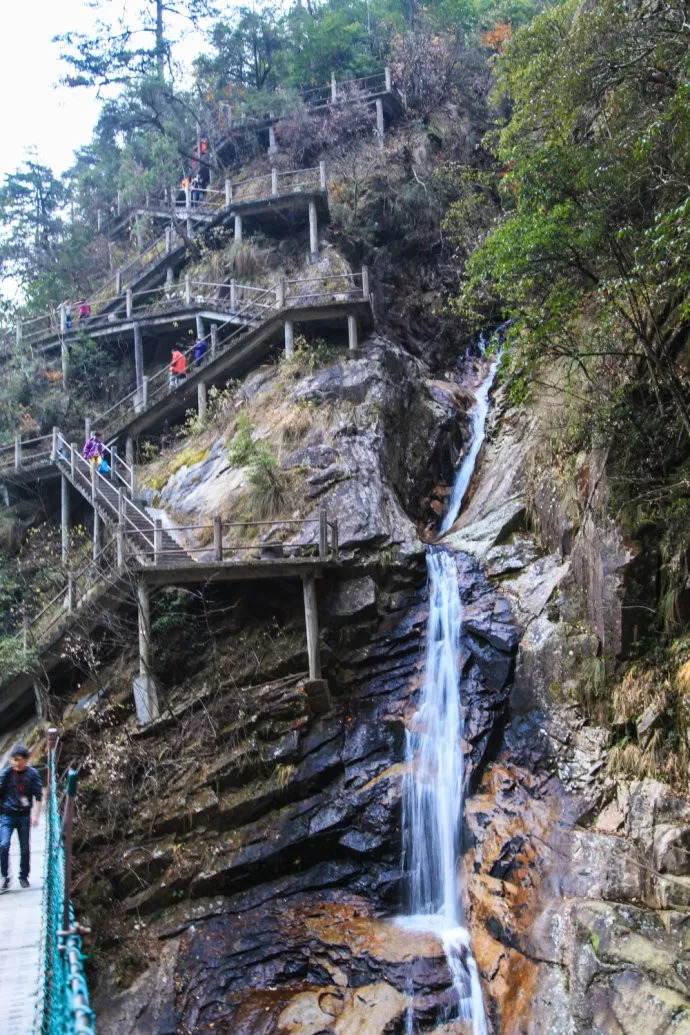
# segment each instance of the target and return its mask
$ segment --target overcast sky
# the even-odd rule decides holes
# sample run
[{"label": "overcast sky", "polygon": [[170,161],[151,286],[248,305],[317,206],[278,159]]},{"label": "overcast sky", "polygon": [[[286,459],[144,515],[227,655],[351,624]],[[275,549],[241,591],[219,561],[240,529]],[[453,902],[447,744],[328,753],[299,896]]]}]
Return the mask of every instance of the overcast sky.
[{"label": "overcast sky", "polygon": [[[71,89],[57,85],[67,67],[59,59],[59,45],[51,42],[53,36],[71,30],[88,32],[96,16],[84,0],[4,0],[0,38],[0,95],[2,99],[2,148],[0,152],[0,178],[16,169],[34,147],[40,160],[59,174],[71,165],[73,151],[88,142],[98,114],[99,103],[94,92],[83,88]],[[188,38],[175,53],[178,58],[190,58],[201,49],[202,40],[197,36]],[[105,0],[103,7],[110,17],[128,4],[126,0]],[[139,5],[133,0],[128,0],[134,12]]]}]

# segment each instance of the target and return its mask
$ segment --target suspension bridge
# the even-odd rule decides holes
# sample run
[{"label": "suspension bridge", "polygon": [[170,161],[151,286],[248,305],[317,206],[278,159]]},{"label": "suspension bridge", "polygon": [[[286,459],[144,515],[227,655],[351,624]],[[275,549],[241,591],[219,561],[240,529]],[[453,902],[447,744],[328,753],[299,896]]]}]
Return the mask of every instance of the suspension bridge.
[{"label": "suspension bridge", "polygon": [[71,872],[71,831],[77,773],[69,771],[64,790],[64,815],[61,815],[57,771],[58,738],[56,730],[50,729],[48,737],[48,765],[43,808],[39,824],[32,828],[30,888],[20,889],[16,877],[18,870],[18,847],[14,843],[10,855],[10,875],[14,874],[10,889],[0,900],[0,987],[4,993],[0,1035],[94,1035],[95,1029],[84,970],[82,936],[86,930],[76,924],[70,900]]}]

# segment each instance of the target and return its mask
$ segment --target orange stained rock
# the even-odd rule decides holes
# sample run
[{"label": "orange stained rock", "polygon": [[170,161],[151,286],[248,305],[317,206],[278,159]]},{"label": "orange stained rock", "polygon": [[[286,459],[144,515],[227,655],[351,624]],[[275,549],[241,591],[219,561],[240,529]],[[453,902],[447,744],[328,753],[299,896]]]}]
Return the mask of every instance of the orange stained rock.
[{"label": "orange stained rock", "polygon": [[522,1035],[531,1016],[531,1003],[538,976],[538,966],[517,951],[509,948],[492,938],[486,930],[480,928],[473,932],[472,943],[475,959],[483,978],[484,991],[499,1005],[501,1021],[500,1035]]},{"label": "orange stained rock", "polygon": [[355,957],[365,955],[392,963],[402,963],[421,957],[445,959],[443,947],[439,938],[433,934],[407,930],[390,919],[379,919],[367,914],[366,904],[342,903],[328,903],[320,907],[319,911],[304,916],[304,925],[324,943],[332,945],[346,946]]},{"label": "orange stained rock", "polygon": [[351,989],[312,989],[298,993],[279,1016],[275,1035],[322,1035],[326,1031],[335,1035],[371,1035],[388,1030],[392,1023],[403,1016],[409,1002],[409,998],[387,983],[380,982]]}]

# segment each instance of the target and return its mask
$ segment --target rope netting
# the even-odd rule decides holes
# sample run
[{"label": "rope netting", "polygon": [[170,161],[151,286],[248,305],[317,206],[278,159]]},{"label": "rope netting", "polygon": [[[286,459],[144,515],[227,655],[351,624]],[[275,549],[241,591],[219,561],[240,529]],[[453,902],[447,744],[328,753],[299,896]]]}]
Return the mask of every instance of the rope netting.
[{"label": "rope netting", "polygon": [[[49,784],[46,795],[46,856],[43,898],[43,951],[42,985],[38,1000],[38,1014],[35,1029],[41,1035],[95,1035],[94,1016],[89,1004],[88,989],[83,967],[82,939],[77,931],[72,904],[69,905],[69,931],[63,930],[65,895],[65,854],[64,837],[56,784],[56,748],[51,748],[49,755]],[[70,773],[68,780],[68,794],[75,790],[69,786],[69,779],[77,775]]]}]

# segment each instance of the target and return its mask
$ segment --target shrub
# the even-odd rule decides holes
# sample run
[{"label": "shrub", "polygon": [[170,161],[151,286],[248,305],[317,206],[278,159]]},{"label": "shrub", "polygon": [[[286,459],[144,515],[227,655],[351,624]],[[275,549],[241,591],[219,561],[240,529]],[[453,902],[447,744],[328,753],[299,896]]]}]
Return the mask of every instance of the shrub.
[{"label": "shrub", "polygon": [[284,472],[279,468],[275,457],[268,447],[261,444],[256,450],[251,466],[249,481],[253,491],[251,501],[255,516],[259,519],[265,519],[277,513],[286,505],[288,498],[288,490],[286,478]]}]

